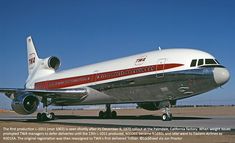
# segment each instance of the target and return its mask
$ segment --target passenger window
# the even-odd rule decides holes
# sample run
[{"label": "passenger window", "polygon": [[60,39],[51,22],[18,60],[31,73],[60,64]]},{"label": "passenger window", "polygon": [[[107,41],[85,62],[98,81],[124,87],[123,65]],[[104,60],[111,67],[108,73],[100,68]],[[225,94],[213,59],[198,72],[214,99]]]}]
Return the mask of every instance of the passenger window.
[{"label": "passenger window", "polygon": [[196,66],[196,64],[197,60],[195,59],[193,60],[192,61],[190,67],[192,67]]},{"label": "passenger window", "polygon": [[203,59],[199,59],[198,63],[198,67],[199,66],[204,64]]},{"label": "passenger window", "polygon": [[205,64],[216,64],[216,62],[212,59],[206,59],[205,62]]}]

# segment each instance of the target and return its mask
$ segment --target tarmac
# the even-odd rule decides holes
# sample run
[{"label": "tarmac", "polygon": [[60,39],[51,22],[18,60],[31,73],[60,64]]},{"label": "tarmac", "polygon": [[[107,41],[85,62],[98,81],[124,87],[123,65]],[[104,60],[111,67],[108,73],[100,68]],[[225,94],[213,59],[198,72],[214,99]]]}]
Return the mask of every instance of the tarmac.
[{"label": "tarmac", "polygon": [[[149,111],[141,109],[112,109],[118,112],[117,113],[118,117],[114,119],[100,119],[98,116],[100,110],[57,110],[49,111],[55,113],[57,119],[48,121],[40,122],[36,120],[36,113],[29,115],[19,115],[12,111],[0,111],[0,142],[8,143],[17,142],[32,142],[39,143],[43,142],[58,143],[58,141],[65,143],[79,142],[83,142],[110,143],[110,141],[119,143],[121,140],[130,143],[141,143],[146,140],[150,143],[160,142],[169,143],[175,142],[178,143],[196,143],[200,142],[221,143],[227,142],[231,143],[235,143],[235,106],[229,107],[198,107],[176,108],[172,108],[173,117],[173,121],[162,121],[161,118],[162,113],[161,110],[157,111]],[[32,130],[31,132],[26,130]]]},{"label": "tarmac", "polygon": [[149,116],[145,117],[140,117],[138,118],[134,117],[127,118],[129,117],[120,117],[116,119],[89,119],[89,117],[86,119],[59,119],[51,121],[49,121],[50,123],[78,125],[91,126],[113,127],[165,127],[183,127],[188,128],[186,127],[201,128],[229,128],[233,130],[235,130],[235,116],[231,117],[210,117],[212,116],[206,117],[176,117],[171,121],[161,121],[160,117],[156,116],[152,117],[154,116],[148,117]]},{"label": "tarmac", "polygon": [[[45,121],[45,123],[50,124],[68,125],[75,126],[91,126],[98,127],[96,126],[103,127],[183,127],[188,128],[186,127],[201,128],[229,128],[235,132],[235,114],[231,115],[211,115],[207,116],[203,115],[204,116],[196,115],[187,115],[179,114],[175,114],[172,121],[162,121],[160,115],[153,115],[149,114],[145,115],[143,114],[137,115],[129,114],[131,115],[125,114],[120,115],[115,119],[100,119],[90,111],[85,115],[79,115],[79,113],[75,115],[69,115],[68,110],[67,113],[61,113],[61,112],[57,115],[55,120]],[[26,116],[14,114],[6,114],[0,113],[0,121],[30,122],[37,123],[39,122],[36,119],[36,115],[28,115]],[[86,112],[85,110],[79,112]]]}]

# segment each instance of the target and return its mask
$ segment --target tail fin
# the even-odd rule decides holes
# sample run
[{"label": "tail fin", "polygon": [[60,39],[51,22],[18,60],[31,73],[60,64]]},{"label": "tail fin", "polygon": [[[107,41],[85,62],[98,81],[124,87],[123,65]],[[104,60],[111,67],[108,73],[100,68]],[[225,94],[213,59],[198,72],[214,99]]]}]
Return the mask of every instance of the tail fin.
[{"label": "tail fin", "polygon": [[28,56],[27,54],[28,58],[28,72],[29,76],[31,75],[37,66],[39,60],[36,49],[35,48],[33,41],[30,35],[28,38],[27,36],[27,52]]},{"label": "tail fin", "polygon": [[32,39],[30,35],[28,38],[27,36],[27,46],[28,70],[28,77],[25,84],[25,88],[32,89],[30,88],[34,88],[34,81],[38,79],[49,75],[55,73],[55,72],[58,68],[60,65],[60,60],[56,57],[52,56],[44,59],[40,59],[38,56],[37,52]]}]

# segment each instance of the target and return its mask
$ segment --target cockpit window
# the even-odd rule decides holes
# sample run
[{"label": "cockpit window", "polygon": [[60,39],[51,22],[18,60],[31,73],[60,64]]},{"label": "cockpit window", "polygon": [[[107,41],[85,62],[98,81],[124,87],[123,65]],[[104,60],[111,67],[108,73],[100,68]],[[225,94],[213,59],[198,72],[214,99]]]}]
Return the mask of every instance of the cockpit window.
[{"label": "cockpit window", "polygon": [[216,64],[220,64],[220,62],[219,61],[215,59],[215,61],[218,63]]},{"label": "cockpit window", "polygon": [[198,63],[198,67],[199,66],[204,64],[204,60],[203,59],[199,59]]},{"label": "cockpit window", "polygon": [[212,65],[217,64],[215,60],[213,59],[205,59],[205,63],[206,65],[209,64],[214,64]]},{"label": "cockpit window", "polygon": [[201,66],[199,67],[204,66],[209,66],[220,65],[220,63],[215,59],[193,59],[191,62],[190,67]]},{"label": "cockpit window", "polygon": [[198,59],[193,59],[191,63],[190,67],[192,67],[196,66],[197,60]]}]

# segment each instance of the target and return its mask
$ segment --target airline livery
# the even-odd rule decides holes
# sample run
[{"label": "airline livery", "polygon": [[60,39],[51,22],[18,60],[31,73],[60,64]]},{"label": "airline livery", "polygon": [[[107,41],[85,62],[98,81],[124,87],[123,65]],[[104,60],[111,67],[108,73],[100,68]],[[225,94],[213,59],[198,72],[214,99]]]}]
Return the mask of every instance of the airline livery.
[{"label": "airline livery", "polygon": [[177,100],[183,99],[203,93],[219,87],[226,83],[230,79],[229,71],[216,60],[212,55],[202,51],[191,49],[167,49],[148,52],[126,57],[94,64],[72,69],[56,72],[60,65],[60,61],[57,57],[53,56],[43,59],[39,58],[35,48],[31,37],[27,37],[28,68],[28,77],[24,88],[20,89],[16,88],[1,88],[0,92],[5,93],[6,96],[12,99],[12,109],[17,113],[25,115],[34,113],[37,109],[40,102],[42,103],[45,111],[37,114],[37,120],[42,121],[55,119],[54,113],[48,113],[47,108],[50,105],[60,106],[81,105],[91,105],[106,104],[106,110],[99,112],[99,118],[115,118],[117,115],[116,111],[111,110],[111,104],[132,103],[136,103],[140,107],[147,110],[155,110],[164,109],[164,113],[162,116],[162,121],[168,121],[172,119],[172,114],[170,110],[171,105],[175,105]]}]

